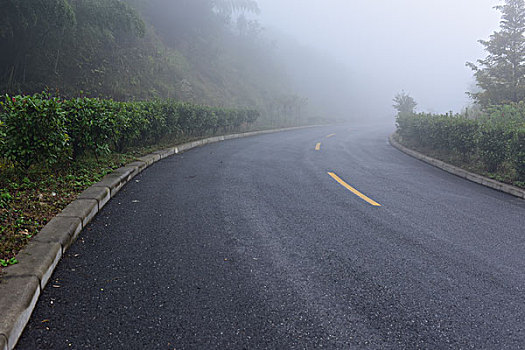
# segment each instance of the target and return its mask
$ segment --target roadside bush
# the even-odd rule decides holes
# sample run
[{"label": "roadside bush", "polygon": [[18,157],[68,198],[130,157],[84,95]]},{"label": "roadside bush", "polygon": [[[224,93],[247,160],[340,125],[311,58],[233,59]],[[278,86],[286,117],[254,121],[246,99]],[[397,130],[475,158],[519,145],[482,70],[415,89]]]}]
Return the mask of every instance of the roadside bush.
[{"label": "roadside bush", "polygon": [[475,158],[486,171],[494,173],[504,164],[515,169],[517,181],[525,181],[525,102],[492,107],[481,117],[477,119],[470,119],[463,115],[454,114],[436,115],[422,113],[416,114],[398,114],[396,121],[397,132],[401,137],[403,142],[409,145],[424,147],[460,157],[465,161]]},{"label": "roadside bush", "polygon": [[485,122],[499,123],[503,123],[508,126],[511,127],[523,126],[525,123],[525,101],[520,101],[522,102],[498,106],[494,106],[488,109],[488,117],[482,120]]},{"label": "roadside bush", "polygon": [[66,113],[60,100],[44,93],[31,96],[17,96],[11,97],[6,95],[2,105],[2,120],[5,125],[3,128],[5,133],[3,144],[3,153],[5,158],[26,169],[35,164],[52,165],[64,159],[69,151],[69,136],[66,129]]},{"label": "roadside bush", "polygon": [[[6,129],[5,124],[1,118],[0,116],[0,153],[1,155],[5,155],[6,153],[5,145],[6,141]],[[0,160],[2,157],[4,156],[0,156]]]},{"label": "roadside bush", "polygon": [[440,116],[434,117],[431,115],[427,115],[428,126],[429,130],[428,141],[428,146],[436,149],[443,150],[449,148],[449,131],[451,124],[448,115],[444,116]]},{"label": "roadside bush", "polygon": [[479,124],[474,120],[460,116],[450,123],[447,136],[448,142],[448,146],[457,153],[461,154],[464,159],[470,158],[476,151],[478,132],[479,134]]},{"label": "roadside bush", "polygon": [[415,114],[399,113],[396,119],[397,133],[406,141],[413,142],[417,144],[423,144],[422,140],[420,136],[420,132],[422,129],[420,124],[420,120],[422,116],[419,114]]},{"label": "roadside bush", "polygon": [[177,103],[173,101],[163,101],[161,106],[163,115],[165,116],[166,126],[166,132],[170,135],[177,135],[181,133],[180,123],[179,119],[180,115],[176,105]]},{"label": "roadside bush", "polygon": [[166,117],[163,112],[162,104],[158,100],[153,102],[139,102],[139,103],[143,117],[147,122],[147,127],[142,129],[142,139],[145,143],[149,144],[153,144],[158,142],[164,136],[168,134],[167,129]]},{"label": "roadside bush", "polygon": [[233,127],[236,128],[240,127],[243,123],[245,121],[246,111],[240,110],[234,110],[236,111],[232,111],[233,119]]},{"label": "roadside bush", "polygon": [[44,93],[31,96],[6,96],[0,107],[0,149],[5,158],[25,168],[37,163],[50,165],[60,161],[73,160],[88,153],[98,156],[115,151],[121,152],[130,147],[155,144],[167,137],[184,135],[189,136],[203,136],[217,132],[221,128],[225,130],[236,128],[245,123],[253,123],[259,115],[257,111],[242,109],[228,109],[208,107],[173,101],[119,102],[94,98],[79,98],[63,101]]},{"label": "roadside bush", "polygon": [[115,113],[116,118],[115,125],[115,133],[113,141],[113,146],[116,151],[121,152],[130,147],[139,144],[142,137],[146,134],[146,130],[149,126],[149,122],[145,117],[142,105],[135,103],[130,103],[120,102],[115,105],[116,112]]},{"label": "roadside bush", "polygon": [[508,148],[510,143],[511,135],[502,124],[484,124],[480,129],[477,145],[479,153],[486,169],[490,172],[495,172],[502,163],[506,160],[508,153]]},{"label": "roadside bush", "polygon": [[246,118],[246,122],[249,124],[254,123],[260,116],[260,112],[256,110],[245,110]]},{"label": "roadside bush", "polygon": [[525,125],[515,131],[510,143],[509,152],[509,157],[512,161],[516,170],[518,177],[521,181],[525,181]]},{"label": "roadside bush", "polygon": [[88,152],[98,155],[106,154],[110,152],[110,146],[111,140],[115,138],[116,129],[114,111],[112,104],[98,99],[77,98],[65,102],[64,104],[67,117],[66,125],[70,138],[73,159],[77,159],[80,156]]}]

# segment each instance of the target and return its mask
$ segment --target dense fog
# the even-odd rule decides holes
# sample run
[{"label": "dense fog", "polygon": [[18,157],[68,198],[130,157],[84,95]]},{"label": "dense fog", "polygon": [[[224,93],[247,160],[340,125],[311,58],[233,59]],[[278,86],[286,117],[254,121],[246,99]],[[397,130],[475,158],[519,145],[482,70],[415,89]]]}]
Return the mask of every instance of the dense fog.
[{"label": "dense fog", "polygon": [[475,81],[471,70],[464,64],[468,61],[474,62],[487,55],[477,40],[486,39],[499,27],[500,13],[492,7],[501,3],[494,0],[434,0],[430,1],[410,0],[349,1],[345,0],[303,1],[299,0],[259,0],[260,14],[258,19],[272,37],[277,38],[276,49],[288,62],[291,75],[312,101],[330,96],[335,111],[350,111],[344,116],[353,118],[357,115],[368,118],[392,118],[394,112],[391,106],[393,95],[403,90],[413,96],[418,103],[417,110],[440,113],[452,110],[458,112],[470,103],[466,92],[475,89]]},{"label": "dense fog", "polygon": [[29,94],[47,89],[56,90],[67,97],[77,96],[80,91],[91,96],[122,100],[173,99],[210,105],[254,108],[261,111],[263,123],[271,125],[313,123],[324,120],[393,118],[392,98],[403,90],[418,102],[417,111],[441,113],[450,111],[459,112],[471,102],[465,92],[477,89],[473,73],[465,64],[486,57],[486,52],[478,40],[487,39],[499,26],[501,13],[494,8],[499,0],[396,0],[355,1],[343,0],[126,0],[49,0],[53,7],[43,2],[13,6],[15,0],[0,3],[0,22],[5,23],[0,32],[0,51],[10,53],[0,56],[0,93]]}]

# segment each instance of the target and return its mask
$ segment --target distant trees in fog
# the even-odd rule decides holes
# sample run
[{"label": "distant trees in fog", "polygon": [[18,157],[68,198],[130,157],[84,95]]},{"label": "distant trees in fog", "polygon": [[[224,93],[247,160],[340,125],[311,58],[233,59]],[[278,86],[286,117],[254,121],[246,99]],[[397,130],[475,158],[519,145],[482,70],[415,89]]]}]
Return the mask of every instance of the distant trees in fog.
[{"label": "distant trees in fog", "polygon": [[403,91],[402,91],[395,96],[393,100],[394,104],[393,106],[398,112],[398,114],[412,114],[415,112],[415,108],[417,105],[416,101],[408,94]]}]

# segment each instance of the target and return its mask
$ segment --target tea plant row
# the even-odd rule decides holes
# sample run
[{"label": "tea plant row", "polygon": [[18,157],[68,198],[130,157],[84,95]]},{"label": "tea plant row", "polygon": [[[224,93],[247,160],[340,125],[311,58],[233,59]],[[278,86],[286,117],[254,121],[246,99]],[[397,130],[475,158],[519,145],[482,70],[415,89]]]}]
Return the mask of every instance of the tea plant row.
[{"label": "tea plant row", "polygon": [[399,113],[397,119],[398,134],[403,142],[412,145],[433,150],[446,154],[453,154],[460,157],[465,162],[475,162],[479,164],[489,173],[495,173],[504,167],[511,170],[516,181],[525,182],[525,102],[512,104],[504,105],[489,108],[482,116],[471,118],[465,114],[450,114],[438,115],[422,113]]},{"label": "tea plant row", "polygon": [[234,109],[210,107],[181,102],[162,100],[142,102],[120,102],[95,98],[77,98],[66,100],[51,96],[47,92],[28,96],[6,96],[0,103],[0,144],[1,158],[23,168],[28,168],[34,165],[48,166],[63,162],[73,161],[87,153],[97,156],[114,152],[123,152],[131,147],[151,145],[167,138],[176,137],[195,137],[236,130],[242,125],[254,123],[259,116],[259,111],[247,109]]}]

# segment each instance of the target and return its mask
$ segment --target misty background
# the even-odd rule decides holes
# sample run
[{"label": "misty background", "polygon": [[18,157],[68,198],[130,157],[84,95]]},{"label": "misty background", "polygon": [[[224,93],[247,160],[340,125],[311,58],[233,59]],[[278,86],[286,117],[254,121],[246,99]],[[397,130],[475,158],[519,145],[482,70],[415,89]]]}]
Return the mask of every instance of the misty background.
[{"label": "misty background", "polygon": [[[475,89],[475,81],[471,70],[464,65],[468,61],[474,62],[487,54],[477,40],[486,39],[498,28],[501,13],[492,8],[502,2],[491,0],[442,0],[436,1],[402,0],[349,1],[341,0],[306,1],[296,0],[258,0],[261,11],[258,19],[271,37],[278,38],[275,51],[287,61],[292,79],[296,81],[300,93],[307,95],[313,101],[325,99],[332,100],[335,107],[331,112],[350,118],[391,118],[395,114],[391,106],[394,95],[402,90],[414,97],[418,104],[417,110],[431,113],[459,112],[471,102],[465,92]],[[311,82],[322,81],[321,87]]]},{"label": "misty background", "polygon": [[126,101],[160,99],[171,99],[214,106],[255,108],[261,112],[260,123],[273,126],[295,125],[340,120],[371,119],[394,119],[393,97],[404,90],[418,102],[417,111],[434,113],[459,112],[471,103],[465,92],[477,89],[473,73],[465,64],[485,57],[486,53],[478,40],[487,39],[499,27],[500,13],[493,7],[501,2],[494,0],[442,0],[438,1],[400,0],[396,1],[294,0],[53,0],[38,2],[9,0],[0,4],[0,51],[9,53],[0,56],[0,93],[13,95],[37,93],[44,90],[57,91],[66,98],[82,95]]}]

